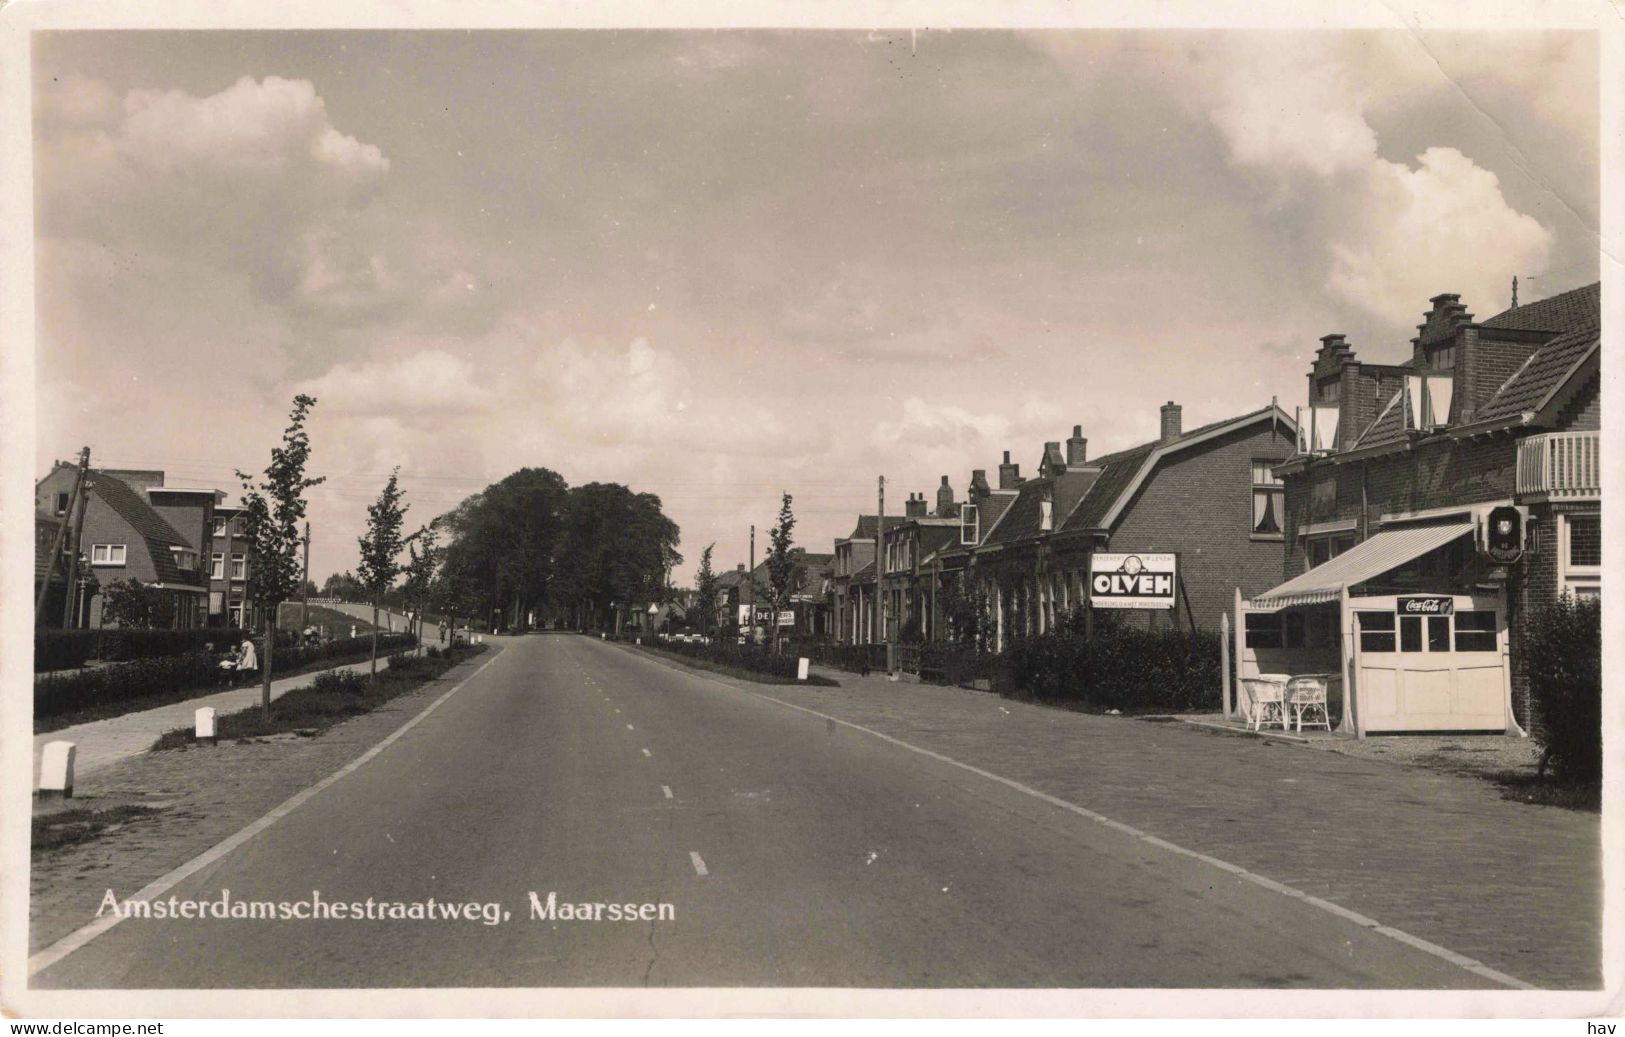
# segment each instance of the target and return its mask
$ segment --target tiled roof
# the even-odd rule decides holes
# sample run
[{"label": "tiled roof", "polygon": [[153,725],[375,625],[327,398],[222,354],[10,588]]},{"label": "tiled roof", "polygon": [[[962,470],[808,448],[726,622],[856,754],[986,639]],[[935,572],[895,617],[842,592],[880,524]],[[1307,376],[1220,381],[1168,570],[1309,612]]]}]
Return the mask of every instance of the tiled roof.
[{"label": "tiled roof", "polygon": [[1416,424],[1413,416],[1410,395],[1403,385],[1379,415],[1355,442],[1353,449],[1361,449],[1405,441],[1407,430],[1414,428]]},{"label": "tiled roof", "polygon": [[[1059,528],[1068,531],[1100,528],[1106,516],[1131,484],[1148,457],[1162,444],[1156,440],[1089,461],[1089,466],[1103,469]],[[1213,422],[1182,433],[1180,441],[1193,439],[1227,425],[1241,425],[1268,415],[1273,407],[1266,407],[1257,411]]]},{"label": "tiled roof", "polygon": [[[859,539],[866,539],[871,540],[876,538],[877,523],[878,515],[860,515],[853,531],[846,539],[850,540]],[[904,521],[904,516],[886,515],[885,530],[890,530]]]},{"label": "tiled roof", "polygon": [[1152,442],[1102,457],[1091,463],[1103,470],[1061,527],[1064,530],[1097,529],[1120,495],[1132,481],[1146,459],[1160,443]]},{"label": "tiled roof", "polygon": [[199,578],[198,572],[182,570],[175,563],[170,546],[193,550],[179,533],[124,482],[102,471],[96,471],[92,478],[92,492],[111,508],[126,524],[146,541],[152,558],[157,579],[164,583],[195,583]]},{"label": "tiled roof", "polygon": [[1595,322],[1600,311],[1600,283],[1596,283],[1502,312],[1480,323],[1481,327],[1527,330],[1567,331]]},{"label": "tiled roof", "polygon": [[1006,543],[1041,534],[1040,521],[1040,502],[1047,491],[1053,502],[1052,514],[1057,524],[1062,521],[1095,483],[1101,473],[1091,470],[1068,470],[1053,478],[1032,480],[1022,485],[1020,492],[1001,522],[984,541],[991,543]]},{"label": "tiled roof", "polygon": [[1479,412],[1475,420],[1491,421],[1519,417],[1523,412],[1537,409],[1553,390],[1560,386],[1576,368],[1600,344],[1600,324],[1594,312],[1591,325],[1571,331],[1542,346],[1492,397]]},{"label": "tiled roof", "polygon": [[996,527],[1002,517],[1015,501],[1019,494],[995,492],[984,498],[978,507],[978,521],[983,542],[987,541],[988,537],[997,531]]}]

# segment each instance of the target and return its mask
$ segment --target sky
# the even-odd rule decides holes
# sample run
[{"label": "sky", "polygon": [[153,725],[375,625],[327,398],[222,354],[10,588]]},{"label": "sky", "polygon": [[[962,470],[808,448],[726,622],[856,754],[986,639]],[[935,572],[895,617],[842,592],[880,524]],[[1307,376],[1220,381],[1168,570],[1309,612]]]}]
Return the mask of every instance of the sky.
[{"label": "sky", "polygon": [[1092,457],[1156,437],[1161,403],[1177,401],[1189,428],[1279,402],[1294,410],[1319,336],[1342,331],[1363,359],[1400,362],[1432,295],[1455,291],[1481,320],[1508,307],[1514,275],[1525,303],[1599,278],[1596,40],[1585,33],[1331,31],[598,31],[44,32],[34,37],[37,472],[89,445],[97,466],[163,468],[170,484],[240,489],[233,470],[262,471],[297,392],[318,397],[312,418],[312,577],[354,568],[368,505],[398,465],[412,529],[522,465],[552,468],[573,484],[609,480],[658,495],[683,532],[676,584],[690,584],[703,547],[714,542],[718,569],[745,561],[751,523],[764,544],[784,491],[793,494],[798,544],[823,553],[875,504],[876,476],[886,476],[888,513],[946,476],[961,499],[974,468],[995,470],[1005,449],[1031,475],[1045,443],[1081,425]]}]

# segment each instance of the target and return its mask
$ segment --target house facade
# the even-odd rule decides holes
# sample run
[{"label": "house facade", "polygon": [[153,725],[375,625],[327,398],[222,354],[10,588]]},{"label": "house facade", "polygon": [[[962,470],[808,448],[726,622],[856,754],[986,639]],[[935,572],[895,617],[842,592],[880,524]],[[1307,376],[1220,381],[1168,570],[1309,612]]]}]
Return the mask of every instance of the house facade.
[{"label": "house facade", "polygon": [[[78,517],[78,551],[91,578],[70,626],[103,626],[101,587],[127,578],[167,593],[172,599],[172,623],[179,629],[208,624],[208,588],[203,559],[212,545],[213,510],[223,496],[219,491],[165,486],[162,471],[90,469],[82,493],[82,516]],[[65,509],[70,507],[78,467],[61,461],[36,484],[36,529],[41,528],[39,521],[60,522]]]},{"label": "house facade", "polygon": [[1378,365],[1362,362],[1341,334],[1323,337],[1308,374],[1308,419],[1295,456],[1275,470],[1284,490],[1281,584],[1265,592],[1237,594],[1237,652],[1244,674],[1321,669],[1338,676],[1349,698],[1344,727],[1359,733],[1425,730],[1528,731],[1533,712],[1521,656],[1529,616],[1564,593],[1595,597],[1601,590],[1600,288],[1595,284],[1476,321],[1456,295],[1436,295],[1402,362]]}]

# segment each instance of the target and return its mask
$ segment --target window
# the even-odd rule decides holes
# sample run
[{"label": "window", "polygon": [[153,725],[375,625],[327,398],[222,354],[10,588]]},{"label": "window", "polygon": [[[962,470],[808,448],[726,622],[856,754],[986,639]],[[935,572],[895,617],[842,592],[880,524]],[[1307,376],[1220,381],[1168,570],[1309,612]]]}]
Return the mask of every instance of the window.
[{"label": "window", "polygon": [[68,509],[70,493],[60,492],[55,495],[55,500],[54,513],[59,516],[65,515]]},{"label": "window", "polygon": [[236,580],[246,580],[246,556],[243,554],[233,554],[231,560],[231,579]]},{"label": "window", "polygon": [[979,520],[978,509],[976,505],[967,503],[960,506],[960,545],[976,545],[979,541]]},{"label": "window", "polygon": [[1345,552],[1353,546],[1354,539],[1352,534],[1339,534],[1339,535],[1319,537],[1309,540],[1307,550],[1309,567],[1314,568]]},{"label": "window", "polygon": [[225,535],[227,521],[225,517],[217,516],[213,521],[212,534],[217,537]]},{"label": "window", "polygon": [[1400,648],[1402,652],[1415,653],[1423,651],[1422,630],[1422,616],[1401,616],[1400,621]]},{"label": "window", "polygon": [[1559,589],[1567,591],[1577,597],[1592,598],[1600,596],[1601,584],[1601,531],[1599,514],[1560,514],[1559,519]]},{"label": "window", "polygon": [[1454,345],[1435,348],[1429,355],[1429,367],[1435,371],[1453,371],[1455,352]]},{"label": "window", "polygon": [[1454,618],[1455,628],[1455,650],[1459,652],[1491,652],[1498,651],[1496,613],[1492,610],[1457,611]]},{"label": "window", "polygon": [[1450,375],[1431,373],[1425,377],[1425,412],[1421,417],[1423,430],[1448,425],[1453,388],[1453,380]]},{"label": "window", "polygon": [[216,552],[211,555],[211,570],[210,575],[211,579],[224,579],[224,557],[223,553]]},{"label": "window", "polygon": [[92,553],[91,557],[93,565],[126,565],[126,544],[97,544],[92,546]]},{"label": "window", "polygon": [[1281,480],[1271,470],[1277,462],[1266,460],[1253,460],[1251,467],[1251,477],[1253,492],[1252,535],[1280,536],[1282,531],[1281,523],[1284,509],[1284,490]]},{"label": "window", "polygon": [[192,570],[197,568],[198,555],[195,551],[172,547],[171,550],[177,567],[184,570]]},{"label": "window", "polygon": [[1362,652],[1391,653],[1395,650],[1395,613],[1387,611],[1358,611],[1360,638],[1360,648]]},{"label": "window", "polygon": [[1245,645],[1250,648],[1282,648],[1282,623],[1280,613],[1248,613],[1244,616],[1245,626]]},{"label": "window", "polygon": [[1340,391],[1341,381],[1339,376],[1320,381],[1316,384],[1315,403],[1326,404],[1337,404],[1340,400]]},{"label": "window", "polygon": [[1451,650],[1450,628],[1451,620],[1449,616],[1427,616],[1427,628],[1428,652],[1447,652]]},{"label": "window", "polygon": [[1048,499],[1043,499],[1039,501],[1040,513],[1040,530],[1047,532],[1053,530],[1053,502]]}]

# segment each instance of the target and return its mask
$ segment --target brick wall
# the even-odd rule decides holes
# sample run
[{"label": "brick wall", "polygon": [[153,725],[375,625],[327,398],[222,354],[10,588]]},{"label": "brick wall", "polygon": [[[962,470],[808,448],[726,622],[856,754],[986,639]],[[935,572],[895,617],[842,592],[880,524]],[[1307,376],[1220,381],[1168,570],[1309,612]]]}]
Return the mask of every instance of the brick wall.
[{"label": "brick wall", "polygon": [[1220,615],[1232,610],[1235,590],[1239,585],[1244,596],[1260,593],[1281,582],[1282,546],[1280,538],[1252,538],[1252,460],[1282,461],[1293,448],[1292,434],[1283,424],[1273,434],[1267,421],[1203,444],[1165,460],[1132,501],[1110,536],[1108,551],[1180,552],[1184,586],[1198,627],[1217,628]]}]

